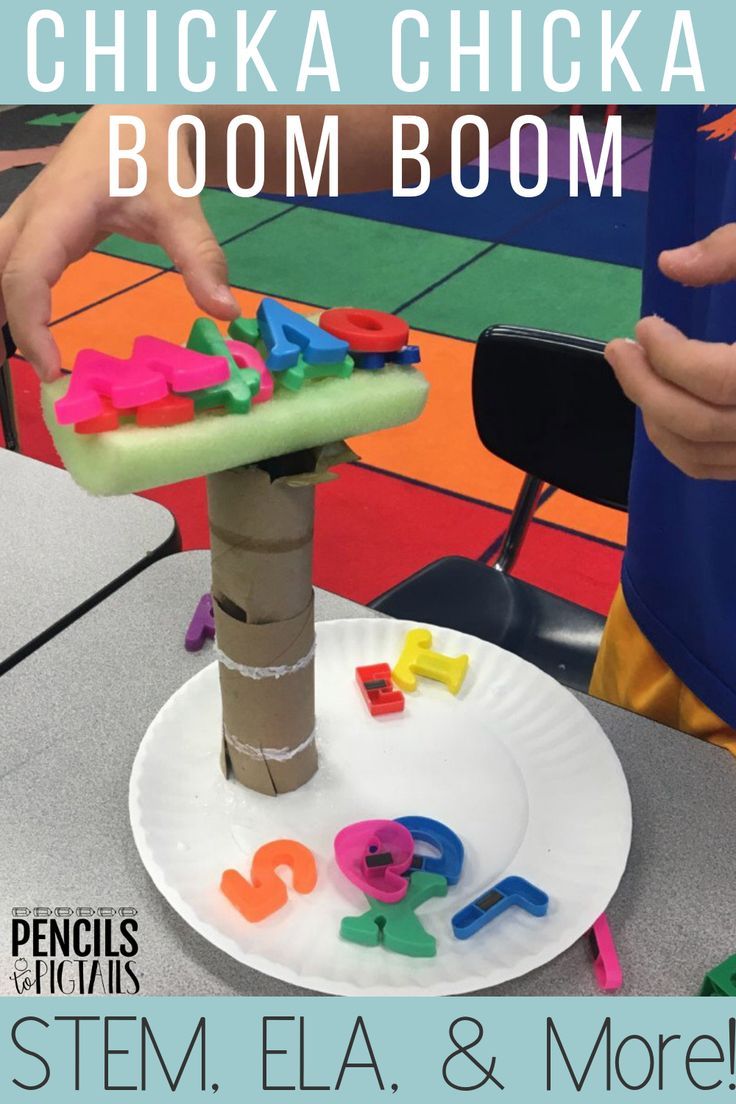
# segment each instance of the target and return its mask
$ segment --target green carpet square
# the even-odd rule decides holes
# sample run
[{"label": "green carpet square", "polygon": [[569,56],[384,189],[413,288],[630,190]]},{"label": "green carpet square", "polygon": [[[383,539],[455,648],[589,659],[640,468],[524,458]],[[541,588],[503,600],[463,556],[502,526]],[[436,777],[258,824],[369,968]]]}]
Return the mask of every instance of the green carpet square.
[{"label": "green carpet square", "polygon": [[466,239],[422,231],[360,218],[298,207],[285,216],[228,245],[225,250],[229,263],[232,283],[242,287],[320,306],[349,305],[392,311],[477,253],[478,243]]},{"label": "green carpet square", "polygon": [[640,314],[641,274],[638,269],[507,246],[499,246],[408,308],[405,315],[415,326],[475,341],[484,329],[493,324],[520,325],[560,331],[601,340],[631,335]]},{"label": "green carpet square", "polygon": [[[223,242],[237,234],[249,231],[258,224],[288,209],[288,204],[259,198],[245,199],[239,198],[226,191],[207,189],[202,194],[203,210],[219,242]],[[129,260],[165,268],[171,267],[171,261],[159,246],[133,241],[115,233],[98,246],[99,251]]]}]

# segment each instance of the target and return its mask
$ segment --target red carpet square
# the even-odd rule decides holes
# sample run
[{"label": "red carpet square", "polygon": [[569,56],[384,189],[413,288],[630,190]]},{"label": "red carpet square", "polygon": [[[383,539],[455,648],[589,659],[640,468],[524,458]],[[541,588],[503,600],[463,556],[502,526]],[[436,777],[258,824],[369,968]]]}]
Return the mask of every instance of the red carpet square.
[{"label": "red carpet square", "polygon": [[603,614],[607,614],[620,577],[623,550],[549,525],[533,523],[528,533],[514,574],[546,590]]},{"label": "red carpet square", "polygon": [[338,480],[318,487],[317,504],[315,561],[315,584],[361,603],[366,603],[427,564],[443,556],[460,555],[476,558],[507,528],[508,515],[500,510],[414,484],[393,476],[354,466],[342,467]]}]

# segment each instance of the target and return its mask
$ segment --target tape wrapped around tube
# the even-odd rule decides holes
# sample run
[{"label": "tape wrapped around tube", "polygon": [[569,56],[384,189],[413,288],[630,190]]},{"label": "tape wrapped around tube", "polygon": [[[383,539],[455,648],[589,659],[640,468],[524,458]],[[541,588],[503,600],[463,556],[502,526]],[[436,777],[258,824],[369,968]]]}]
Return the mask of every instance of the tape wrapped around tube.
[{"label": "tape wrapped around tube", "polygon": [[[214,606],[218,646],[228,659],[219,666],[223,716],[223,731],[231,738],[225,741],[225,756],[234,777],[245,786],[263,793],[274,794],[288,792],[302,786],[317,770],[317,750],[313,737],[315,722],[314,691],[314,611],[312,599],[307,609],[294,618],[264,625],[244,623],[231,616],[215,601]],[[242,675],[240,668],[259,670],[281,668],[281,677],[249,678]],[[268,755],[268,749],[278,749],[282,754],[278,757]],[[252,752],[259,748],[265,752],[259,757]]]}]

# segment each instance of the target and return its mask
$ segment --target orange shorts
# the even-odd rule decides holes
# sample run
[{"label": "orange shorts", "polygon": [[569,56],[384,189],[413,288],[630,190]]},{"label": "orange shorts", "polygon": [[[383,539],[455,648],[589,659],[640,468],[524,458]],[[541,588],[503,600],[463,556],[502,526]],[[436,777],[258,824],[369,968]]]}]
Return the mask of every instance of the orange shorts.
[{"label": "orange shorts", "polygon": [[628,609],[620,586],[611,607],[590,685],[590,694],[725,748],[736,756],[736,730],[728,726],[691,692],[666,664],[641,632]]}]

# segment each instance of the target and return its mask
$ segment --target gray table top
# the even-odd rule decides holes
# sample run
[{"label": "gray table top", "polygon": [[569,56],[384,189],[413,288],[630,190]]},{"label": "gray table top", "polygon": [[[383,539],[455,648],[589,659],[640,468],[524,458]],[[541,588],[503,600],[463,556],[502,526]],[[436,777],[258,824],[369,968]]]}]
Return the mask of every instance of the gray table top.
[{"label": "gray table top", "polygon": [[[14,906],[132,905],[138,909],[140,954],[137,958],[142,995],[285,995],[301,992],[232,961],[189,928],[154,889],[137,854],[128,822],[128,781],[137,747],[151,719],[176,688],[212,659],[209,648],[192,656],[180,644],[193,605],[209,585],[208,553],[184,553],[157,562],[2,677],[3,761],[0,783],[0,993],[11,993],[10,913]],[[736,763],[727,753],[603,703],[584,698],[618,752],[629,781],[634,809],[634,841],[628,870],[608,912],[622,960],[626,994],[696,994],[706,971],[736,952],[736,886],[731,845],[736,794]],[[581,942],[542,969],[495,990],[494,994],[584,995],[597,993],[586,946]],[[323,591],[317,595],[317,619],[375,615]]]},{"label": "gray table top", "polygon": [[117,498],[94,498],[77,487],[65,471],[0,448],[0,647],[0,673],[19,659],[27,647],[57,629],[95,597],[159,553],[176,532],[173,516],[159,504],[131,495]]}]

